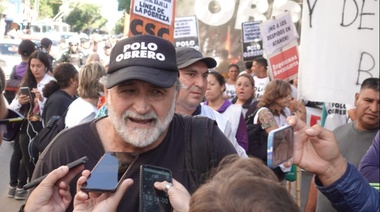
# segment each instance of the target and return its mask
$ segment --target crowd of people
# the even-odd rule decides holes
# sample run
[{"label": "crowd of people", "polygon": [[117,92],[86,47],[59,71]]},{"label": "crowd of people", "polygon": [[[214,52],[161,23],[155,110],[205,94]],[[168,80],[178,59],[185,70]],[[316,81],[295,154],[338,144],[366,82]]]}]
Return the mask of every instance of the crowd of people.
[{"label": "crowd of people", "polygon": [[[149,35],[142,35],[123,39],[113,44],[106,42],[103,50],[108,53],[106,67],[99,55],[91,54],[83,61],[75,41],[70,41],[70,48],[58,65],[53,68],[49,55],[49,41],[43,52],[29,45],[20,45],[19,50],[22,61],[16,69],[25,69],[19,86],[30,88],[30,97],[15,90],[15,96],[7,107],[5,97],[0,102],[0,115],[6,116],[6,108],[16,110],[25,117],[20,132],[14,142],[14,149],[10,166],[10,184],[8,197],[27,201],[21,210],[28,211],[50,210],[57,211],[139,211],[139,203],[136,199],[139,195],[139,165],[148,164],[164,167],[172,171],[173,182],[155,182],[156,189],[167,192],[173,211],[301,211],[293,197],[284,186],[284,175],[290,171],[293,164],[315,175],[311,186],[319,190],[311,191],[308,200],[310,210],[330,211],[326,207],[332,207],[339,211],[379,211],[379,192],[372,188],[367,180],[379,183],[379,165],[379,78],[367,78],[356,96],[355,111],[357,119],[332,131],[317,125],[307,126],[305,102],[293,95],[292,83],[278,79],[270,79],[265,58],[258,57],[246,63],[246,70],[240,72],[239,66],[232,64],[218,65],[213,57],[204,57],[197,49],[186,47],[174,48],[173,44],[161,38]],[[138,153],[139,157],[127,173],[127,177],[115,193],[85,193],[79,188],[90,176],[90,172],[105,152],[129,152]],[[257,154],[252,152],[252,142],[248,127],[253,123],[261,126],[262,133],[266,134],[285,125],[293,126],[295,133],[293,158],[273,170],[266,166],[266,150]],[[53,116],[62,116],[64,113],[66,129],[56,136],[49,146],[40,154],[36,164],[32,163],[28,151],[28,144],[39,131],[47,125]],[[35,189],[27,191],[22,188],[28,181],[49,174]],[[88,162],[70,171],[65,165],[84,156],[88,156]],[[0,88],[5,89],[5,79]],[[253,117],[254,123],[246,122]],[[102,96],[106,102],[100,103]]]}]

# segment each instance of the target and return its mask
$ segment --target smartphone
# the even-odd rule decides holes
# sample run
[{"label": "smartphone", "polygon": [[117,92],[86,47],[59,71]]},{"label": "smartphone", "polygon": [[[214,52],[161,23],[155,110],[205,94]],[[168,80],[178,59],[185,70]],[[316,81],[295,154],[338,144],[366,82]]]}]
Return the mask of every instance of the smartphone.
[{"label": "smartphone", "polygon": [[118,186],[124,179],[131,167],[134,163],[138,157],[138,154],[125,152],[106,152],[101,158],[92,170],[90,175],[86,182],[81,186],[81,190],[88,192],[115,192]]},{"label": "smartphone", "polygon": [[31,92],[29,88],[30,87],[20,87],[20,93],[28,96],[31,98],[32,97]]},{"label": "smartphone", "polygon": [[158,190],[154,187],[154,183],[163,181],[172,182],[172,174],[170,170],[165,168],[146,164],[140,165],[140,184],[139,186],[140,212],[154,212],[158,211],[165,212],[171,212],[172,208],[167,195],[165,191]]},{"label": "smartphone", "polygon": [[[23,188],[25,190],[27,190],[34,187],[39,185],[42,181],[43,180],[45,179],[48,174],[46,174],[34,180],[29,183],[24,185]],[[72,162],[66,165],[67,166],[69,167],[69,171],[70,170],[78,166],[87,162],[89,157],[85,156]]]},{"label": "smartphone", "polygon": [[294,136],[294,131],[292,127],[288,125],[286,125],[277,129],[270,131],[268,135],[267,158],[267,165],[271,168],[275,168],[277,167],[284,162],[288,160],[293,156]]}]

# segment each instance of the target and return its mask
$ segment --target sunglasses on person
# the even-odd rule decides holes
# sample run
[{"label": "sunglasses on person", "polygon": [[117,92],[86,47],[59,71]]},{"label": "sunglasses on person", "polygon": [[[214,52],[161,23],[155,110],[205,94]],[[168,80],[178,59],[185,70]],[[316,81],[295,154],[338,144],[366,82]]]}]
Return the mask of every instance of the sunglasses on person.
[{"label": "sunglasses on person", "polygon": [[70,46],[77,46],[77,44],[70,44]]}]

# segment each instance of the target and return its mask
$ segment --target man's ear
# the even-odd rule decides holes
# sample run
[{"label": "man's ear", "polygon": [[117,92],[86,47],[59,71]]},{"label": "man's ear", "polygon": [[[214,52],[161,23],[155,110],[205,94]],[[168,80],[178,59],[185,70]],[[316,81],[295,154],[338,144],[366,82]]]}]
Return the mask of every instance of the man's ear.
[{"label": "man's ear", "polygon": [[355,96],[355,104],[354,102],[355,108],[357,106],[357,102],[359,98],[360,94],[358,93],[356,93]]}]

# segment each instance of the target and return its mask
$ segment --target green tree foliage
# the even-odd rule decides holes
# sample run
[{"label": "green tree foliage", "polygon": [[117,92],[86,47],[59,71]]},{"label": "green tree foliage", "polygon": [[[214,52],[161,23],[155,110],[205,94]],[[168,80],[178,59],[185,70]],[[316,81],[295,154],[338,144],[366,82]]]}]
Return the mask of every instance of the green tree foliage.
[{"label": "green tree foliage", "polygon": [[117,35],[118,34],[122,34],[124,31],[124,15],[123,17],[119,19],[116,23],[114,28],[113,29],[113,33]]},{"label": "green tree foliage", "polygon": [[128,14],[130,14],[130,10],[131,0],[118,0],[118,10],[121,11],[125,10]]},{"label": "green tree foliage", "polygon": [[[59,8],[62,4],[62,0],[39,0],[39,19],[49,18],[53,18],[58,12],[59,10]],[[30,2],[32,6],[32,9],[35,5],[35,0],[31,0]]]},{"label": "green tree foliage", "polygon": [[101,16],[100,11],[100,7],[96,5],[92,4],[82,3],[84,4],[78,4],[71,12],[67,17],[65,22],[71,25],[72,30],[76,32],[80,32],[82,29],[89,28],[100,28],[104,27],[107,22],[105,18]]}]

